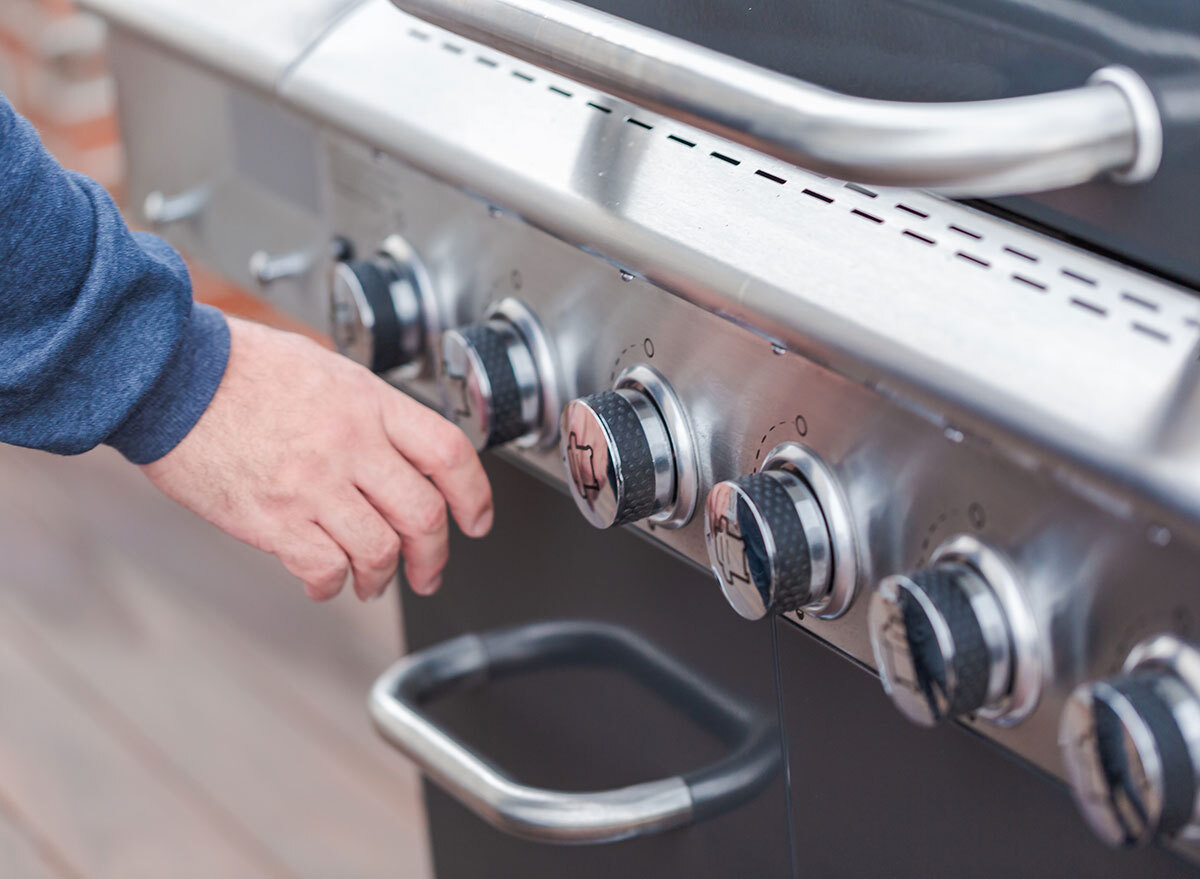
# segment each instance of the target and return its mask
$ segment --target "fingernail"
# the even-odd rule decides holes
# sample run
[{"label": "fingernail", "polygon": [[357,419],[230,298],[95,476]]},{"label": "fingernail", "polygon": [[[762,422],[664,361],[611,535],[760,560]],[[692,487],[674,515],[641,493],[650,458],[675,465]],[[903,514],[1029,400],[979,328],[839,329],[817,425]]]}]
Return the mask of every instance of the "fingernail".
[{"label": "fingernail", "polygon": [[471,530],[471,535],[477,537],[481,537],[487,534],[490,530],[493,524],[494,518],[494,511],[489,508],[475,522]]},{"label": "fingernail", "polygon": [[424,584],[421,588],[416,590],[420,594],[424,596],[429,596],[437,592],[440,587],[442,582],[442,577],[438,576]]}]

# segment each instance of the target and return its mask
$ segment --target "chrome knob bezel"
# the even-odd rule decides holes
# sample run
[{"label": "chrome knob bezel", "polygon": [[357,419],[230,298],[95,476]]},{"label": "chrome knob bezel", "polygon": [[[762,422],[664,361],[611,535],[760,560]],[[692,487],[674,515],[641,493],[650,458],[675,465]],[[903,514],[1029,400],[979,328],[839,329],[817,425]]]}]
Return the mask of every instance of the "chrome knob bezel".
[{"label": "chrome knob bezel", "polygon": [[[397,380],[412,378],[426,371],[432,346],[441,327],[440,307],[425,268],[414,251],[400,236],[390,236],[368,262],[382,274],[387,287],[387,306],[372,302],[350,260],[338,260],[331,269],[329,285],[329,309],[330,331],[338,351],[358,363]],[[397,335],[394,362],[376,364],[378,330],[381,322],[394,323]],[[392,311],[391,320],[382,321],[376,307],[390,307]]]},{"label": "chrome knob bezel", "polygon": [[643,393],[651,400],[662,419],[672,451],[674,478],[674,497],[649,519],[655,526],[671,529],[681,528],[692,520],[699,502],[700,474],[696,442],[692,425],[678,396],[667,380],[654,368],[644,364],[637,364],[623,370],[617,377],[614,384],[614,390],[631,389]]},{"label": "chrome knob bezel", "polygon": [[[982,704],[969,713],[1000,726],[1011,726],[1025,719],[1037,706],[1043,686],[1044,668],[1036,620],[1013,568],[1002,554],[970,535],[958,535],[939,546],[931,556],[929,569],[962,567],[963,574],[958,581],[979,630],[988,665]],[[932,726],[945,717],[950,704],[930,705],[926,694],[917,688],[917,677],[902,613],[904,600],[916,600],[934,635],[937,648],[945,665],[946,692],[953,693],[960,682],[954,679],[957,644],[941,611],[909,574],[884,577],[871,597],[868,613],[868,627],[877,671],[886,692],[899,710],[909,719],[922,726]],[[898,628],[903,639],[899,643],[891,636]]]},{"label": "chrome knob bezel", "polygon": [[[1087,823],[1100,839],[1113,847],[1145,845],[1163,833],[1162,822],[1167,800],[1168,769],[1159,750],[1158,735],[1147,719],[1111,679],[1076,686],[1065,703],[1059,726],[1059,741],[1066,773],[1078,806]],[[1159,635],[1135,645],[1122,666],[1121,678],[1145,674],[1160,676],[1155,695],[1162,700],[1183,741],[1192,769],[1193,808],[1185,824],[1172,836],[1191,843],[1200,842],[1200,651],[1172,635]],[[1126,764],[1136,767],[1143,814],[1117,814],[1118,807],[1105,776],[1095,722],[1095,705],[1098,700],[1108,706],[1121,725]]]},{"label": "chrome knob bezel", "polygon": [[[711,568],[727,601],[741,617],[755,621],[773,613],[795,611],[824,601],[832,581],[833,552],[828,523],[812,488],[790,470],[777,468],[716,484],[709,492],[705,506],[705,536]],[[773,521],[762,501],[775,508],[779,502],[771,498],[786,498],[783,508],[794,512],[795,520]],[[799,561],[788,553],[796,550],[780,543],[791,538],[804,550],[804,565],[796,572]],[[763,558],[756,560],[746,526],[752,523]],[[742,509],[748,513],[751,523],[743,521]],[[752,484],[758,479],[767,479],[771,482]],[[796,580],[806,572],[803,583]]]},{"label": "chrome knob bezel", "polygon": [[[560,448],[570,494],[582,514],[594,527],[603,528],[645,520],[657,527],[678,528],[686,524],[694,513],[698,499],[699,471],[693,432],[679,400],[665,379],[652,367],[637,365],[624,370],[616,379],[612,392],[571,400],[561,411]],[[614,433],[615,426],[597,407],[611,407],[602,397],[615,394],[623,400],[608,416],[620,420],[632,415],[633,423],[621,428],[637,430],[647,449],[636,449],[633,461],[622,461],[622,437]]]},{"label": "chrome knob bezel", "polygon": [[962,534],[951,538],[939,545],[931,555],[931,563],[947,562],[965,564],[979,573],[997,600],[1008,632],[1012,659],[1012,669],[1008,691],[977,712],[978,717],[1001,727],[1011,727],[1023,721],[1036,709],[1042,694],[1048,669],[1036,614],[1014,566],[1006,555],[972,535]]},{"label": "chrome knob bezel", "polygon": [[538,418],[541,408],[541,381],[527,344],[515,327],[508,321],[493,319],[446,331],[441,340],[444,414],[464,431],[478,452],[527,437],[538,429]]},{"label": "chrome knob bezel", "polygon": [[832,577],[827,592],[798,611],[787,614],[799,620],[799,613],[825,620],[837,619],[849,610],[857,594],[862,573],[868,568],[863,546],[857,537],[849,502],[833,470],[813,451],[801,443],[790,441],[775,446],[765,456],[758,472],[785,470],[800,478],[811,490],[825,519],[831,547]]},{"label": "chrome knob bezel", "polygon": [[556,350],[549,336],[533,311],[521,301],[513,297],[505,297],[489,306],[484,315],[487,320],[503,320],[514,327],[527,347],[537,379],[539,407],[533,422],[535,427],[513,442],[519,448],[551,449],[558,443],[561,411],[563,407],[562,375]]},{"label": "chrome knob bezel", "polygon": [[[1001,606],[989,586],[972,567],[943,561],[927,571],[886,577],[871,598],[868,617],[873,651],[883,687],[898,709],[910,720],[924,727],[955,716],[978,711],[1001,700],[1008,690],[1012,668],[1010,641]],[[912,638],[910,611],[915,609],[933,637],[923,648],[936,650],[943,684],[938,688],[923,672]],[[982,658],[984,678],[960,678],[960,663],[966,662],[963,674]],[[971,624],[963,631],[962,618],[969,617]],[[956,610],[959,620],[958,628],[954,623]]]},{"label": "chrome knob bezel", "polygon": [[674,501],[676,485],[672,446],[666,426],[653,402],[643,392],[630,388],[622,388],[572,400],[564,409],[562,419],[562,453],[570,493],[581,513],[590,524],[601,529],[637,522],[659,513]]}]

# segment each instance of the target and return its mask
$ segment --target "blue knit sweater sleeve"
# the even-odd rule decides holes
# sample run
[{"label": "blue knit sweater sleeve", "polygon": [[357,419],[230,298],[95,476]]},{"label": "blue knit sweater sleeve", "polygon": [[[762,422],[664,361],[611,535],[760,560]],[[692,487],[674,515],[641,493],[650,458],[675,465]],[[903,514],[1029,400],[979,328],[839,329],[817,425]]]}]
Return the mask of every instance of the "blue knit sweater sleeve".
[{"label": "blue knit sweater sleeve", "polygon": [[166,454],[187,434],[209,403],[223,375],[229,352],[228,326],[219,311],[193,302],[189,278],[180,256],[158,237],[129,231],[103,187],[82,175],[64,170],[45,150],[34,130],[0,94],[0,441],[65,454],[78,453],[107,442],[135,463],[148,463]]}]

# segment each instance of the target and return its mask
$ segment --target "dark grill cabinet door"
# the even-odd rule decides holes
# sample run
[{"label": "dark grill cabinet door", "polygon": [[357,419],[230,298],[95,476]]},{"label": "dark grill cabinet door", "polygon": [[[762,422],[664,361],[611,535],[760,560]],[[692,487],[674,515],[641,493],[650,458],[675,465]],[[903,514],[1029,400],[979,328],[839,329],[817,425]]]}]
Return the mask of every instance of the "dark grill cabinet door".
[{"label": "dark grill cabinet door", "polygon": [[930,730],[907,721],[882,694],[877,680],[790,624],[779,633],[784,718],[789,740],[794,841],[799,873],[830,879],[870,876],[910,879],[937,877],[984,879],[1087,877],[1094,879],[1177,879],[1200,876],[1200,871],[1162,849],[1112,850],[1098,841],[1085,824],[1066,790],[963,728],[948,723]]},{"label": "dark grill cabinet door", "polygon": [[[494,533],[480,542],[457,537],[442,590],[431,599],[405,594],[403,615],[410,652],[465,635],[554,620],[576,620],[617,625],[674,658],[689,672],[766,718],[773,739],[777,740],[777,707],[770,626],[749,624],[732,613],[710,575],[623,530],[595,530],[580,517],[569,498],[506,463],[490,458],[487,463],[497,502]],[[689,772],[718,762],[730,752],[726,742],[635,676],[588,664],[565,664],[507,676],[481,687],[447,694],[422,705],[422,710],[460,741],[522,784],[563,791],[605,790]],[[493,828],[432,783],[425,784],[435,867],[439,877],[481,876],[574,879],[626,877],[785,877],[791,874],[783,772],[777,767],[766,784],[745,802],[682,827],[622,842],[567,846],[528,841]]]}]

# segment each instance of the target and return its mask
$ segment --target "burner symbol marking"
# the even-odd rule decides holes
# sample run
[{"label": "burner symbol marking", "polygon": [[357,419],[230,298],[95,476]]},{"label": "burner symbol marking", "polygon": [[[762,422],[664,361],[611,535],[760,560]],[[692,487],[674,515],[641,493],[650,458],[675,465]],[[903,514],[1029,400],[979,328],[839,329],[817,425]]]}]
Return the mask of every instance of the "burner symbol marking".
[{"label": "burner symbol marking", "polygon": [[454,374],[451,370],[449,364],[444,364],[443,366],[447,379],[455,389],[450,392],[453,403],[453,415],[456,421],[470,417],[472,413],[467,388],[467,379],[465,375]]},{"label": "burner symbol marking", "polygon": [[714,529],[715,555],[722,579],[726,582],[740,581],[746,583],[751,583],[745,549],[745,541],[738,528],[727,516],[721,516]]},{"label": "burner symbol marking", "polygon": [[595,459],[593,446],[580,443],[575,432],[570,432],[568,442],[569,470],[573,477],[577,488],[586,499],[592,493],[598,495],[600,490],[600,482],[595,470]]}]

